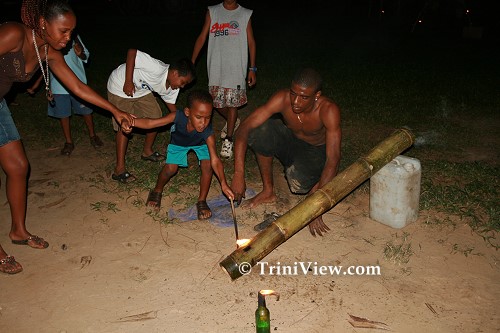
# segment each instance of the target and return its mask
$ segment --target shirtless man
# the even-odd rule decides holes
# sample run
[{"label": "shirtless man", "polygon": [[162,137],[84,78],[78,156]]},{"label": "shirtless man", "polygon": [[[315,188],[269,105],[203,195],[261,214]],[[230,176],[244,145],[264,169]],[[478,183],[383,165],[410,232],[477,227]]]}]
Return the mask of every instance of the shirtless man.
[{"label": "shirtless man", "polygon": [[[260,204],[273,202],[277,199],[274,189],[272,168],[273,157],[277,157],[285,168],[285,175],[291,192],[295,194],[312,194],[335,177],[340,159],[341,140],[340,109],[331,99],[321,95],[322,78],[316,71],[310,68],[298,70],[292,80],[290,88],[279,90],[263,105],[250,114],[240,126],[236,133],[235,144],[235,166],[232,187],[237,202],[241,202],[246,188],[244,176],[246,151],[248,146],[255,152],[263,184],[263,190],[246,203],[246,207],[254,207]],[[321,235],[330,230],[319,216],[308,225],[312,236]]]}]

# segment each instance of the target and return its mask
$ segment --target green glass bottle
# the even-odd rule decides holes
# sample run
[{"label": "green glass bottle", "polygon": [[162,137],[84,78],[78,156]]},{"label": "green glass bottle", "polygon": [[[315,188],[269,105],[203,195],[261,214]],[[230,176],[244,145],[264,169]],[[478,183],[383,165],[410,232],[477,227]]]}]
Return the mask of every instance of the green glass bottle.
[{"label": "green glass bottle", "polygon": [[255,313],[256,325],[256,333],[270,333],[270,313],[266,306],[266,302],[265,297],[267,295],[275,295],[278,301],[279,299],[279,294],[272,290],[261,290],[258,294],[258,307]]},{"label": "green glass bottle", "polygon": [[270,313],[266,306],[265,297],[266,296],[260,293],[259,291],[258,296],[258,307],[255,313],[256,327],[256,332],[259,333],[270,333]]}]

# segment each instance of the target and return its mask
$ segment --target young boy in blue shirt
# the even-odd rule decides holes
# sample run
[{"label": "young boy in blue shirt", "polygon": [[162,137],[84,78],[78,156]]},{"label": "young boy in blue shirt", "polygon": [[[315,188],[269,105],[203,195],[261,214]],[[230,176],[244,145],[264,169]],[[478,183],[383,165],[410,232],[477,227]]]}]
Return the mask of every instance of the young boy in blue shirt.
[{"label": "young boy in blue shirt", "polygon": [[187,153],[192,150],[196,153],[201,168],[200,191],[197,204],[198,220],[211,218],[212,213],[206,201],[214,171],[220,183],[223,192],[230,200],[234,200],[234,195],[226,181],[222,162],[217,154],[214,134],[211,121],[213,105],[213,99],[207,91],[199,90],[192,90],[187,97],[187,107],[157,119],[143,118],[137,118],[133,120],[132,126],[147,129],[163,126],[172,123],[171,131],[171,141],[167,148],[166,162],[159,174],[155,188],[150,191],[147,200],[146,205],[155,209],[160,210],[163,189],[169,180],[177,173],[179,166],[187,168]]}]

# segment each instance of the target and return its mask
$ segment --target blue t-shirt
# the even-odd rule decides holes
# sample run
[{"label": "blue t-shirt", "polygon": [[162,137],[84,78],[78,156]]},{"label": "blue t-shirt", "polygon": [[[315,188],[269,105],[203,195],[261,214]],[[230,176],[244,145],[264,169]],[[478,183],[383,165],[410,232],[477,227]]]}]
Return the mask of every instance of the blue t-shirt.
[{"label": "blue t-shirt", "polygon": [[210,135],[214,134],[212,124],[212,122],[210,122],[203,132],[200,133],[195,130],[188,132],[187,129],[188,119],[185,114],[183,110],[177,110],[173,125],[171,127],[170,131],[171,135],[171,139],[170,143],[180,146],[186,147],[195,146],[199,146],[205,144],[207,139]]}]

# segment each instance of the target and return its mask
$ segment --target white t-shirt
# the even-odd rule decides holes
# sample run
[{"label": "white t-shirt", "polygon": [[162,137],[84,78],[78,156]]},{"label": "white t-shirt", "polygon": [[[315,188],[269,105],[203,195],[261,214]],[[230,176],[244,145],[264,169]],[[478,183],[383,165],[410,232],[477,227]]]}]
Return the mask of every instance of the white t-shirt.
[{"label": "white t-shirt", "polygon": [[108,92],[123,98],[135,98],[142,97],[155,91],[166,103],[175,104],[179,93],[179,89],[166,88],[166,84],[169,67],[169,65],[152,57],[148,54],[137,50],[133,78],[133,83],[135,87],[135,92],[133,96],[127,96],[123,91],[123,87],[125,82],[126,64],[122,64],[111,73],[107,85]]}]

